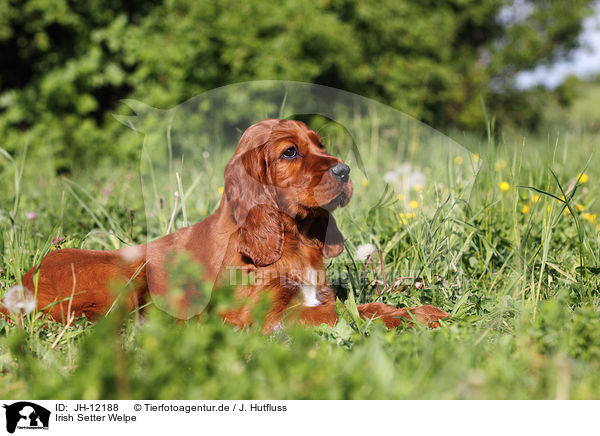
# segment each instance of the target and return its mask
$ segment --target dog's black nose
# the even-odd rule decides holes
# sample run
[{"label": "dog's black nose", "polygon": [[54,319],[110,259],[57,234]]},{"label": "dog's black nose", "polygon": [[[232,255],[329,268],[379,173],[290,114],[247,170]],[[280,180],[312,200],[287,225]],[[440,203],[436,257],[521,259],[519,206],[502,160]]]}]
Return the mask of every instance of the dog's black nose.
[{"label": "dog's black nose", "polygon": [[330,168],[330,171],[334,177],[344,182],[348,180],[349,178],[350,167],[347,165],[343,163],[337,163]]}]

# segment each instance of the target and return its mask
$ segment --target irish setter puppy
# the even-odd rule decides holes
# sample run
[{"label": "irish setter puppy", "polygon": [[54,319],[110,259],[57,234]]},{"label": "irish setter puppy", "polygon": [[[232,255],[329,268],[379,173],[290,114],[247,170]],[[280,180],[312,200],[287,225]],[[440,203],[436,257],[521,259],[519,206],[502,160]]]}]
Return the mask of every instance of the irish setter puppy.
[{"label": "irish setter puppy", "polygon": [[[167,299],[178,316],[186,319],[198,313],[191,306],[198,291],[190,281],[176,297],[169,296],[174,278],[169,275],[173,259],[182,255],[198,265],[207,279],[219,286],[232,278],[231,269],[243,271],[253,279],[235,287],[236,300],[245,303],[240,307],[221,314],[225,320],[239,327],[252,323],[250,305],[267,293],[271,299],[271,306],[263,325],[266,332],[284,317],[311,324],[335,324],[338,319],[335,312],[335,295],[325,279],[325,259],[339,255],[343,251],[344,240],[331,213],[349,202],[353,190],[349,175],[350,168],[339,159],[328,154],[318,134],[299,121],[268,119],[255,124],[246,130],[225,170],[224,194],[217,210],[201,222],[144,245],[111,251],[68,249],[55,250],[44,257],[40,267],[37,288],[37,307],[46,310],[54,320],[64,320],[69,309],[78,317],[83,315],[92,320],[104,315],[114,302],[115,294],[111,291],[116,283],[130,283],[134,290],[129,302],[131,306],[145,302],[150,295]],[[358,305],[359,315],[365,319],[381,318],[389,329],[414,320],[433,327],[438,326],[437,321],[449,315],[431,305],[408,309],[379,303]],[[35,268],[23,275],[23,285],[31,290],[35,289],[34,280]]]}]

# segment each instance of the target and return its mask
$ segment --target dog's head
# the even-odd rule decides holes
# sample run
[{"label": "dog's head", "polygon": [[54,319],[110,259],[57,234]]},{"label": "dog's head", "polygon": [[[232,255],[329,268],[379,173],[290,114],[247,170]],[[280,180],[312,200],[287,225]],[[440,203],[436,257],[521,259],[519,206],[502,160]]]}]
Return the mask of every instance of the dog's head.
[{"label": "dog's head", "polygon": [[240,251],[259,267],[275,263],[282,255],[285,224],[292,221],[320,244],[325,257],[337,256],[343,249],[343,238],[330,214],[337,206],[345,206],[351,198],[352,186],[349,175],[350,168],[339,159],[327,153],[319,135],[301,122],[289,120],[264,120],[249,127],[241,137],[236,152],[225,169],[225,199],[229,204],[232,216],[239,228]]}]

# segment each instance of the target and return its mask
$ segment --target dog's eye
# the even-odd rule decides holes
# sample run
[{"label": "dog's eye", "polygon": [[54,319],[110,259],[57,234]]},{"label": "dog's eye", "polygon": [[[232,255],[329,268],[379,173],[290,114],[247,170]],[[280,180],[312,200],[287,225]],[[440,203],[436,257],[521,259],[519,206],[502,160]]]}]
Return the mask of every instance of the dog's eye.
[{"label": "dog's eye", "polygon": [[296,147],[290,147],[284,151],[282,155],[282,157],[287,158],[293,158],[299,155],[297,150]]}]

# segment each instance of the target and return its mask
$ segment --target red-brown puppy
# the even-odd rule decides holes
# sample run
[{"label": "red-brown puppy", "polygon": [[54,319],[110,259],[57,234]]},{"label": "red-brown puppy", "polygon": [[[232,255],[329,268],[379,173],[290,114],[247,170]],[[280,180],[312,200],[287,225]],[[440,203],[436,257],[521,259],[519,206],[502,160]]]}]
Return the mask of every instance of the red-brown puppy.
[{"label": "red-brown puppy", "polygon": [[[55,320],[64,320],[69,306],[68,298],[73,295],[70,308],[76,316],[86,315],[90,319],[96,319],[106,313],[115,298],[110,283],[124,283],[135,277],[132,283],[135,290],[129,303],[132,307],[147,300],[149,295],[169,297],[173,278],[168,275],[170,261],[175,256],[186,255],[201,265],[206,278],[220,283],[233,277],[227,270],[240,269],[253,276],[252,284],[236,286],[236,297],[246,303],[242,308],[222,314],[225,320],[241,327],[252,322],[248,305],[268,291],[272,299],[272,306],[263,325],[267,331],[284,316],[293,315],[305,323],[334,325],[337,321],[334,294],[325,279],[324,259],[339,255],[343,249],[343,238],[331,214],[336,207],[346,205],[353,194],[349,167],[339,159],[327,153],[318,134],[299,121],[268,119],[249,127],[240,139],[237,149],[225,169],[225,191],[218,209],[203,221],[147,244],[113,251],[99,251],[72,249],[55,250],[44,258],[40,267],[37,291],[37,305],[40,310],[55,302],[60,302],[47,310]],[[406,320],[416,319],[431,326],[439,325],[436,321],[449,315],[431,305],[402,310],[379,302],[357,306],[362,318],[381,318],[388,328],[396,327]],[[190,284],[174,304],[174,310],[185,318],[191,316],[189,302],[197,291]],[[23,285],[31,290],[35,289],[33,268],[23,276]]]}]

